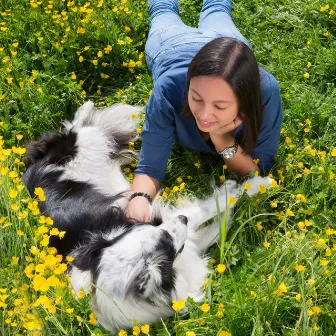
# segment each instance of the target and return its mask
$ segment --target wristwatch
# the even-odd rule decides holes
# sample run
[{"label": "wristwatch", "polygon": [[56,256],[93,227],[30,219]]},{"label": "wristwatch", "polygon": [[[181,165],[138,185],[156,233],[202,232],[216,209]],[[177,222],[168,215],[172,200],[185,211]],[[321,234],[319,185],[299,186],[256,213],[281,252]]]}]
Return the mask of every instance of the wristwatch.
[{"label": "wristwatch", "polygon": [[237,153],[238,145],[238,144],[235,138],[234,139],[234,144],[233,146],[224,148],[224,150],[223,151],[219,151],[215,146],[215,148],[218,154],[222,156],[225,159],[229,159],[233,158],[236,153]]}]

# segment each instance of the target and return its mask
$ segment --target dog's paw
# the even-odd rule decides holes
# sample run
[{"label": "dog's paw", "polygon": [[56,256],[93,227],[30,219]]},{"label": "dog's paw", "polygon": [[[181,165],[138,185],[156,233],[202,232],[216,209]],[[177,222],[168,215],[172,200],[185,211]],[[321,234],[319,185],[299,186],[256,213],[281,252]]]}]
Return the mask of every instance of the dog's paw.
[{"label": "dog's paw", "polygon": [[237,189],[237,182],[233,180],[226,180],[223,185],[219,188],[219,194],[229,194],[236,189]]},{"label": "dog's paw", "polygon": [[246,192],[250,197],[256,194],[264,189],[269,187],[273,180],[272,178],[268,177],[255,176],[246,180],[240,187],[240,190],[243,191],[245,190]]}]

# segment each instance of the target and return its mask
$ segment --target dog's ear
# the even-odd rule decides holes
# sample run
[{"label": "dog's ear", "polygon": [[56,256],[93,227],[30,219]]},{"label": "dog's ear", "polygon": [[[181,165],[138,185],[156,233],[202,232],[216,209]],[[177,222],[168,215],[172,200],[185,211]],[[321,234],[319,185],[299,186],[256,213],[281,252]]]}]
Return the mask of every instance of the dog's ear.
[{"label": "dog's ear", "polygon": [[48,157],[49,163],[55,163],[61,165],[65,163],[71,159],[76,153],[76,148],[75,146],[77,138],[77,134],[71,131],[67,133],[54,132],[45,134],[38,140],[29,142],[26,146],[27,150],[25,156],[25,161],[26,167],[28,167],[35,163]]},{"label": "dog's ear", "polygon": [[59,137],[58,133],[48,133],[38,140],[29,142],[26,146],[25,161],[26,166],[28,167],[38,161],[44,158],[48,153],[50,147],[50,143],[54,143]]},{"label": "dog's ear", "polygon": [[101,236],[93,236],[91,241],[87,244],[80,247],[71,252],[71,254],[74,258],[72,265],[83,271],[87,271],[92,270],[96,268],[98,264],[102,254],[104,248],[111,246],[111,241],[107,240]]}]

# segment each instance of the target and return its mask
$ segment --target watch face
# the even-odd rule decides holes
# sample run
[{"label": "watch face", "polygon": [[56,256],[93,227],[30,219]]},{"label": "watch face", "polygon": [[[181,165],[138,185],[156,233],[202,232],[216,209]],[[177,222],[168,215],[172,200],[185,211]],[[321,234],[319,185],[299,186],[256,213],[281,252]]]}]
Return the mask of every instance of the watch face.
[{"label": "watch face", "polygon": [[228,148],[224,150],[223,152],[223,156],[226,160],[227,159],[233,158],[236,152],[234,148]]}]

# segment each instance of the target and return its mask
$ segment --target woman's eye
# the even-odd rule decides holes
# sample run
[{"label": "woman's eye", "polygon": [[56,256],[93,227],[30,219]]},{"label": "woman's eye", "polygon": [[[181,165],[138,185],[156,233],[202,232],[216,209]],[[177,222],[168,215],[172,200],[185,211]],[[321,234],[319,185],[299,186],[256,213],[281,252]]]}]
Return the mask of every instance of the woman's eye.
[{"label": "woman's eye", "polygon": [[227,108],[225,107],[220,107],[216,106],[217,109],[220,110],[225,110]]},{"label": "woman's eye", "polygon": [[193,99],[192,97],[193,101],[198,102],[202,102],[202,100],[198,100],[193,97]]}]

